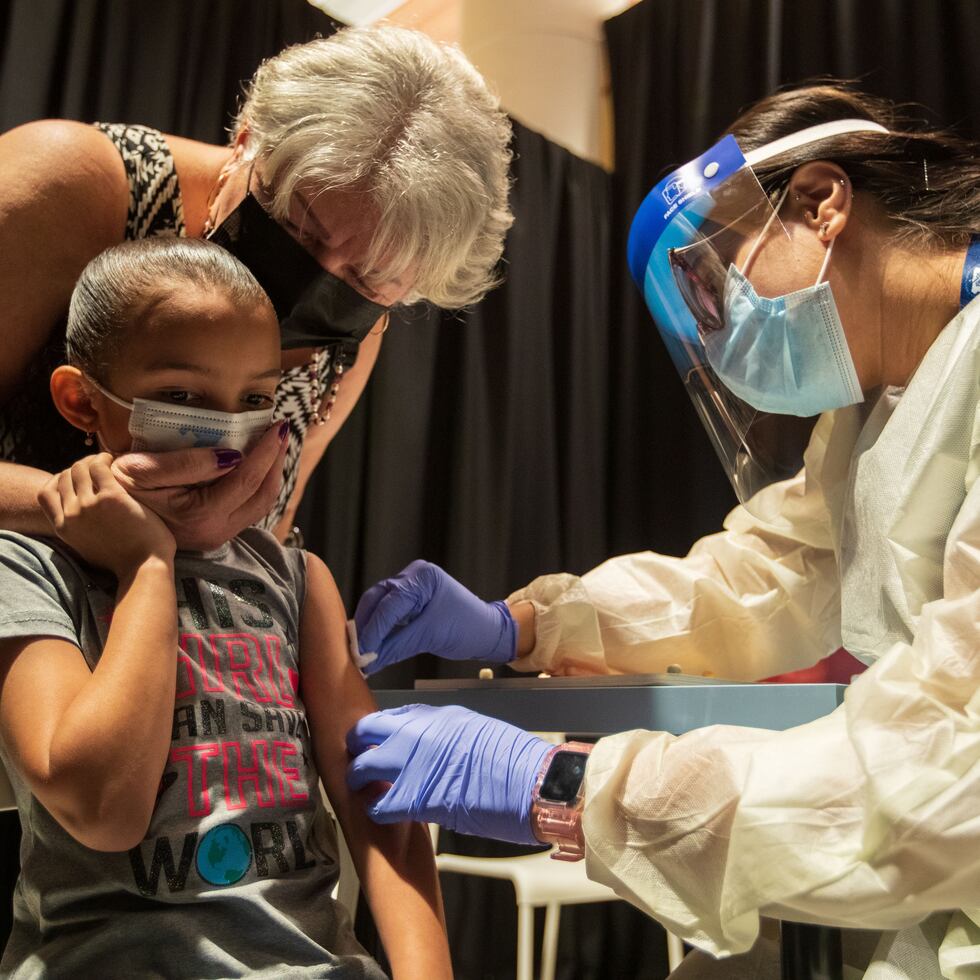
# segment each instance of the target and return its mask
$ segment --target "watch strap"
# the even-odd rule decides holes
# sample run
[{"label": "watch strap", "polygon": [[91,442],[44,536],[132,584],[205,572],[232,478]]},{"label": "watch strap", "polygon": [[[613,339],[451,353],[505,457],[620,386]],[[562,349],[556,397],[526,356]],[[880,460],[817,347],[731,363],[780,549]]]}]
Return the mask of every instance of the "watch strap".
[{"label": "watch strap", "polygon": [[570,861],[582,860],[585,853],[585,843],[581,823],[581,817],[584,799],[584,774],[575,799],[569,803],[564,804],[546,800],[541,797],[541,789],[555,756],[560,752],[591,753],[594,744],[578,742],[567,742],[552,748],[544,758],[535,782],[532,798],[532,828],[537,838],[543,842],[556,845],[551,854],[552,859]]}]

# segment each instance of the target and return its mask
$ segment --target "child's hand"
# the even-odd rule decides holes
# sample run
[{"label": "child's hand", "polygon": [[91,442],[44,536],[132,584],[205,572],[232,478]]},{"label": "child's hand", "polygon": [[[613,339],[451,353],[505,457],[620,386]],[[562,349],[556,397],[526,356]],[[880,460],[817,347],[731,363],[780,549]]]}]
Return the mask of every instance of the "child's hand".
[{"label": "child's hand", "polygon": [[84,458],[50,479],[38,494],[38,501],[57,535],[87,562],[111,571],[120,579],[131,573],[149,558],[157,557],[170,562],[176,549],[175,539],[165,524],[155,513],[132,498],[123,488],[111,471],[112,456],[108,452]]}]

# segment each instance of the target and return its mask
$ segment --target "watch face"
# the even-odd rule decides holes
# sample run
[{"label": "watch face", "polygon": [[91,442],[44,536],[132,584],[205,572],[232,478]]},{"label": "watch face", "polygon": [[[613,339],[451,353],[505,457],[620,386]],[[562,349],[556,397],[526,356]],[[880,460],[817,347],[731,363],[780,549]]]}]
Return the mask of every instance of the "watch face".
[{"label": "watch face", "polygon": [[539,796],[544,801],[555,803],[570,803],[577,798],[584,776],[588,754],[574,751],[559,751],[553,757],[540,787]]}]

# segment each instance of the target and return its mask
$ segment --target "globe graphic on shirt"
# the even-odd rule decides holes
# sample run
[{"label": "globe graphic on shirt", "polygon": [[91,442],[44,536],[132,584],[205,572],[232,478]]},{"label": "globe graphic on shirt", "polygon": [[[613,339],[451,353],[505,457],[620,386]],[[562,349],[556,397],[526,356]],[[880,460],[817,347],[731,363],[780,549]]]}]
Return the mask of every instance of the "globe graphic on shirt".
[{"label": "globe graphic on shirt", "polygon": [[231,885],[242,878],[250,866],[252,854],[251,844],[245,833],[235,824],[222,824],[208,831],[201,840],[198,846],[196,860],[198,873],[206,881],[215,885]]}]

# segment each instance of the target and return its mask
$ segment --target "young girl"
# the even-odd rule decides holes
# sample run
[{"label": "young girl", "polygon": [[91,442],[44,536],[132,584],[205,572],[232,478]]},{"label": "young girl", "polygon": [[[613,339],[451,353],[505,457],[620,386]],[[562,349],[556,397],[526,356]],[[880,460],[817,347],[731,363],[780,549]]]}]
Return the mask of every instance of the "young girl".
[{"label": "young girl", "polygon": [[[38,540],[0,531],[0,753],[14,784],[23,830],[21,873],[14,899],[14,926],[0,968],[9,977],[383,977],[382,971],[355,941],[349,922],[329,896],[337,877],[337,854],[318,795],[321,777],[349,846],[396,978],[432,979],[451,975],[436,873],[426,835],[419,825],[376,826],[345,786],[345,732],[376,705],[347,653],[344,610],[328,570],[316,556],[283,547],[267,532],[252,527],[211,553],[178,552],[167,525],[128,494],[113,475],[112,452],[198,443],[215,444],[219,464],[231,473],[254,431],[268,426],[280,369],[279,327],[268,299],[246,268],[215,245],[196,240],[152,239],[111,248],[87,265],[72,296],[67,335],[68,362],[51,376],[51,394],[60,413],[106,451],[80,460],[46,484],[39,498],[59,540]],[[268,427],[251,450],[281,464],[286,449],[287,425]]]}]

